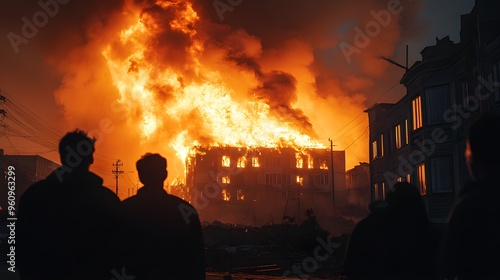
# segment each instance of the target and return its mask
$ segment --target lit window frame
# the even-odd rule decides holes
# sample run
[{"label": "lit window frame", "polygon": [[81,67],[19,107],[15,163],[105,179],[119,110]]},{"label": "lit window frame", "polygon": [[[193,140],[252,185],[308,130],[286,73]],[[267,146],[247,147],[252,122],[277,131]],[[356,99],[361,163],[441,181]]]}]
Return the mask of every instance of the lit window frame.
[{"label": "lit window frame", "polygon": [[427,195],[426,173],[426,170],[425,163],[423,163],[417,166],[417,182],[421,196],[423,196]]},{"label": "lit window frame", "polygon": [[402,136],[401,131],[401,124],[397,124],[394,128],[395,138],[395,148],[398,149],[402,148],[403,146]]},{"label": "lit window frame", "polygon": [[423,124],[422,113],[422,97],[420,96],[418,96],[412,100],[412,110],[413,126],[413,130],[416,130],[422,128]]}]

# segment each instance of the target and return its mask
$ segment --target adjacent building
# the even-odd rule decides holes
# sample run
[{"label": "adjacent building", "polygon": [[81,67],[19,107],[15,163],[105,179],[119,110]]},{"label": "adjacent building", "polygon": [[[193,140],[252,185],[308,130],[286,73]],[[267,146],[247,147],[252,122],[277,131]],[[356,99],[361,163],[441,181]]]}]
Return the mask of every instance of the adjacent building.
[{"label": "adjacent building", "polygon": [[20,197],[29,186],[38,181],[46,178],[49,174],[60,166],[60,165],[56,163],[37,155],[5,155],[3,149],[0,149],[0,171],[3,176],[0,176],[0,207],[5,210],[8,203],[8,177],[9,166],[13,167],[15,175],[11,176],[15,178],[15,200],[17,206]]},{"label": "adjacent building", "polygon": [[346,171],[346,181],[347,203],[350,205],[364,209],[368,209],[371,202],[370,181],[370,168],[369,163],[364,162],[360,162],[360,164],[355,166],[351,169]]},{"label": "adjacent building", "polygon": [[365,111],[369,115],[370,138],[370,160],[371,200],[384,199],[387,192],[396,181],[409,181],[417,186],[426,204],[430,219],[437,222],[445,221],[451,207],[461,188],[469,178],[464,157],[466,129],[471,119],[481,112],[500,110],[500,93],[499,89],[500,73],[500,1],[488,0],[477,0],[472,12],[461,17],[460,42],[456,43],[447,38],[436,39],[436,45],[424,48],[421,53],[422,59],[408,69],[400,81],[407,89],[406,95],[395,104],[376,104]]}]

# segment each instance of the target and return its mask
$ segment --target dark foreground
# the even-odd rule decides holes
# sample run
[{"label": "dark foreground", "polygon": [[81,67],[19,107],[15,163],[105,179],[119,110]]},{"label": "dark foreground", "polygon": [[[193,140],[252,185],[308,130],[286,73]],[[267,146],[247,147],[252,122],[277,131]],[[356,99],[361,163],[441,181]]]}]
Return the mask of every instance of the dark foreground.
[{"label": "dark foreground", "polygon": [[[203,225],[203,232],[206,245],[206,258],[207,280],[274,279],[347,279],[341,275],[342,265],[348,239],[348,235],[333,236],[327,231],[321,228],[314,218],[311,217],[300,225],[288,224],[271,225],[257,228],[226,224],[218,222]],[[10,272],[3,251],[0,260],[0,280],[19,280],[17,273]]]}]

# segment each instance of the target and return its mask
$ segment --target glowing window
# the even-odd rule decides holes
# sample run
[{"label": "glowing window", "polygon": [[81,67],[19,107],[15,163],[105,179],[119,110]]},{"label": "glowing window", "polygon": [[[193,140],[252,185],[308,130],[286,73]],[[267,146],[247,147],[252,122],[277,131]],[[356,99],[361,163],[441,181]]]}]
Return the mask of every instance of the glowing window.
[{"label": "glowing window", "polygon": [[239,200],[243,201],[245,198],[243,191],[244,190],[239,189],[238,191],[237,189],[237,200]]},{"label": "glowing window", "polygon": [[380,155],[381,157],[384,156],[384,136],[382,133],[380,136]]},{"label": "glowing window", "polygon": [[304,165],[303,158],[299,155],[297,154],[296,157],[296,168],[303,168],[303,163]]},{"label": "glowing window", "polygon": [[409,142],[409,132],[408,119],[405,119],[405,144],[406,146]]},{"label": "glowing window", "polygon": [[321,160],[320,167],[320,169],[327,170],[328,170],[328,167],[327,160]]},{"label": "glowing window", "polygon": [[228,156],[222,156],[222,166],[225,167],[230,167],[230,157]]},{"label": "glowing window", "polygon": [[302,176],[298,175],[296,177],[296,182],[301,186],[303,186],[304,180],[304,178]]},{"label": "glowing window", "polygon": [[308,160],[308,167],[309,169],[313,169],[314,167],[314,159],[311,157],[309,157]]},{"label": "glowing window", "polygon": [[378,148],[377,141],[373,141],[372,144],[372,159],[374,159],[378,157]]},{"label": "glowing window", "polygon": [[422,127],[422,111],[421,102],[421,98],[420,96],[412,100],[412,106],[413,126],[413,131]]},{"label": "glowing window", "polygon": [[394,129],[395,137],[395,145],[396,149],[398,149],[402,147],[402,140],[401,129],[401,125],[399,124],[397,125],[396,125]]},{"label": "glowing window", "polygon": [[244,168],[246,164],[246,157],[241,157],[239,158],[238,159],[237,164],[237,168]]},{"label": "glowing window", "polygon": [[417,167],[417,175],[418,185],[420,192],[421,195],[426,195],[427,188],[426,183],[426,179],[425,164],[422,164]]},{"label": "glowing window", "polygon": [[260,160],[256,157],[253,157],[252,160],[252,167],[258,167],[260,166],[259,161]]},{"label": "glowing window", "polygon": [[225,201],[230,201],[231,197],[231,196],[228,190],[227,189],[223,189],[222,192],[222,199]]},{"label": "glowing window", "polygon": [[230,176],[222,176],[221,179],[221,183],[224,184],[230,184]]}]

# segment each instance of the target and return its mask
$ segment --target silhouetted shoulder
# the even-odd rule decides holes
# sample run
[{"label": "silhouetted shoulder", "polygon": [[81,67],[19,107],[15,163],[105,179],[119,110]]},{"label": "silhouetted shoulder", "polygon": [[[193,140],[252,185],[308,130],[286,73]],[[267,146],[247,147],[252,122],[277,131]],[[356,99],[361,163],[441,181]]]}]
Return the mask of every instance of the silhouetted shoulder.
[{"label": "silhouetted shoulder", "polygon": [[57,179],[55,175],[55,171],[52,173],[46,178],[34,183],[28,187],[21,197],[35,195],[42,193],[47,193],[45,192],[49,191],[54,189],[48,187],[52,186],[56,186],[55,185],[60,183]]},{"label": "silhouetted shoulder", "polygon": [[112,191],[108,188],[104,186],[99,186],[101,187],[97,187],[95,191],[98,193],[98,197],[100,197],[104,200],[112,201],[116,203],[120,203],[120,200],[118,196]]},{"label": "silhouetted shoulder", "polygon": [[195,209],[189,202],[181,198],[174,195],[172,195],[168,194],[169,200],[175,205],[181,205]]}]

